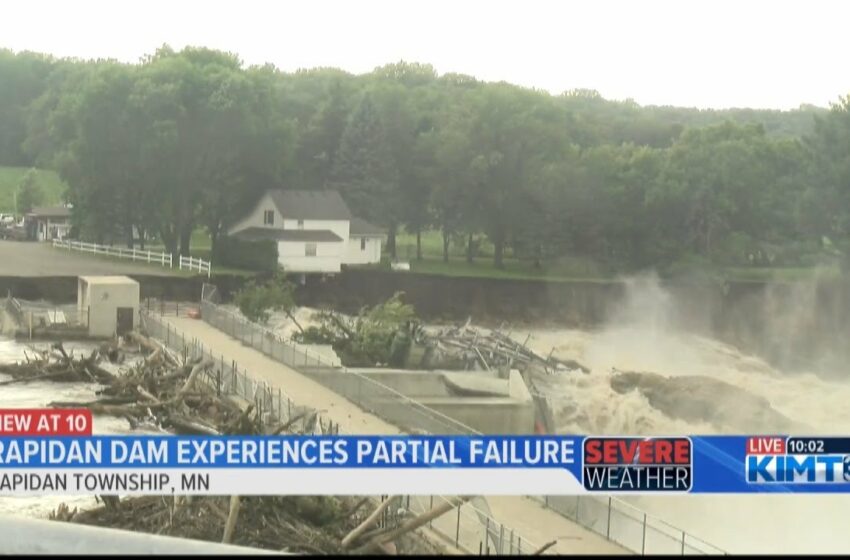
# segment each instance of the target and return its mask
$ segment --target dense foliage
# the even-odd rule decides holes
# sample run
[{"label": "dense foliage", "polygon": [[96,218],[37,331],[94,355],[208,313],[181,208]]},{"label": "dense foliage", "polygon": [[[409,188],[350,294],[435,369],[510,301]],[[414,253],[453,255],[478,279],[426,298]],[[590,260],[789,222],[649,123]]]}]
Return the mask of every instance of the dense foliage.
[{"label": "dense foliage", "polygon": [[245,284],[235,296],[234,301],[244,316],[253,322],[266,323],[273,311],[281,311],[291,316],[292,311],[295,306],[294,293],[295,286],[281,274],[277,274],[272,278],[262,283],[252,280]]},{"label": "dense foliage", "polygon": [[414,309],[411,305],[403,303],[401,299],[403,293],[399,292],[383,303],[361,309],[356,317],[348,317],[331,311],[319,313],[319,326],[311,326],[294,336],[296,341],[311,344],[330,344],[342,359],[343,363],[349,366],[364,366],[387,365],[395,367],[402,367],[411,343],[409,335],[416,317]]},{"label": "dense foliage", "polygon": [[231,237],[222,237],[217,242],[212,258],[220,266],[259,271],[274,272],[278,267],[278,248],[276,242],[271,240],[246,241]]},{"label": "dense foliage", "polygon": [[171,252],[188,253],[192,230],[205,226],[215,246],[227,226],[242,215],[267,188],[338,189],[356,214],[388,228],[387,250],[394,256],[396,231],[440,230],[446,259],[450,243],[465,243],[471,260],[483,235],[491,245],[495,267],[511,256],[539,265],[569,258],[588,259],[616,272],[694,259],[733,265],[810,265],[846,246],[850,231],[850,100],[843,98],[829,110],[806,106],[793,111],[738,109],[719,111],[669,107],[642,107],[630,101],[608,101],[592,91],[578,90],[555,95],[502,83],[484,83],[460,74],[439,75],[428,65],[395,63],[357,77],[333,68],[284,73],[272,67],[245,67],[235,55],[201,48],[172,49],[164,47],[138,64],[53,59],[35,54],[0,51],[0,164],[56,168],[69,186],[68,197],[82,235],[97,241],[133,241],[133,229],[158,236]]}]

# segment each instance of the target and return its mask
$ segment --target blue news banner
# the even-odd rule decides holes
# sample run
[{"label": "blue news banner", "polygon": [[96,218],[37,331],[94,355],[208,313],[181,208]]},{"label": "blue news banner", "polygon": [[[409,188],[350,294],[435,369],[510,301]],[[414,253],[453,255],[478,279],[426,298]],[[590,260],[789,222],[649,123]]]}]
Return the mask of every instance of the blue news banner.
[{"label": "blue news banner", "polygon": [[665,493],[850,492],[850,438],[767,436],[606,437],[548,436],[220,436],[0,436],[0,496],[60,494],[298,495],[391,494],[546,495]]}]

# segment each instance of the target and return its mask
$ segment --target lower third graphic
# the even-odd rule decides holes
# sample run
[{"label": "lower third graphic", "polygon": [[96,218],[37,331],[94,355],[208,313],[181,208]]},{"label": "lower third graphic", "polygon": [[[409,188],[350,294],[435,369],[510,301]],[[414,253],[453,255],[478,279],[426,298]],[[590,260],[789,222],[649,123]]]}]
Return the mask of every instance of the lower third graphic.
[{"label": "lower third graphic", "polygon": [[684,437],[658,438],[599,438],[585,438],[583,446],[583,485],[587,490],[606,492],[688,492],[692,486],[692,445],[690,440]]}]

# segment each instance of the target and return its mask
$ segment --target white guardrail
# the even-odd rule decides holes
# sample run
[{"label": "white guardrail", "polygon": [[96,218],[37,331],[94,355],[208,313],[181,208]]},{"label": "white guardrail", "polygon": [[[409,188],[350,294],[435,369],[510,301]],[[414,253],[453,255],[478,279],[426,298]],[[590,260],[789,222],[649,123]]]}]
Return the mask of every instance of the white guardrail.
[{"label": "white guardrail", "polygon": [[208,279],[211,275],[211,262],[199,258],[185,257],[181,255],[179,258],[179,269],[187,269],[191,271],[196,271],[200,274],[206,273]]},{"label": "white guardrail", "polygon": [[[135,262],[143,262],[156,264],[173,268],[173,256],[169,253],[138,249],[118,247],[78,241],[53,239],[53,246],[56,248],[100,255],[104,255],[131,260]],[[211,262],[197,258],[180,256],[178,265],[181,270],[185,269],[201,273],[206,273],[209,278],[211,274]]]}]

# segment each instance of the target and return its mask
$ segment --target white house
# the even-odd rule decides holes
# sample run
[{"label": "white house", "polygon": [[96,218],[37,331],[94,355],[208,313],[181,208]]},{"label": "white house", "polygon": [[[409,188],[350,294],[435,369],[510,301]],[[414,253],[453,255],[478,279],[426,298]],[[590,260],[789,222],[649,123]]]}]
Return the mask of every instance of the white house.
[{"label": "white house", "polygon": [[228,235],[245,240],[255,240],[270,239],[276,241],[278,249],[278,261],[285,271],[303,273],[340,273],[341,265],[379,263],[381,255],[381,243],[385,235],[381,229],[361,219],[354,217],[337,191],[314,191],[270,190],[265,193],[251,212],[228,229]]}]

